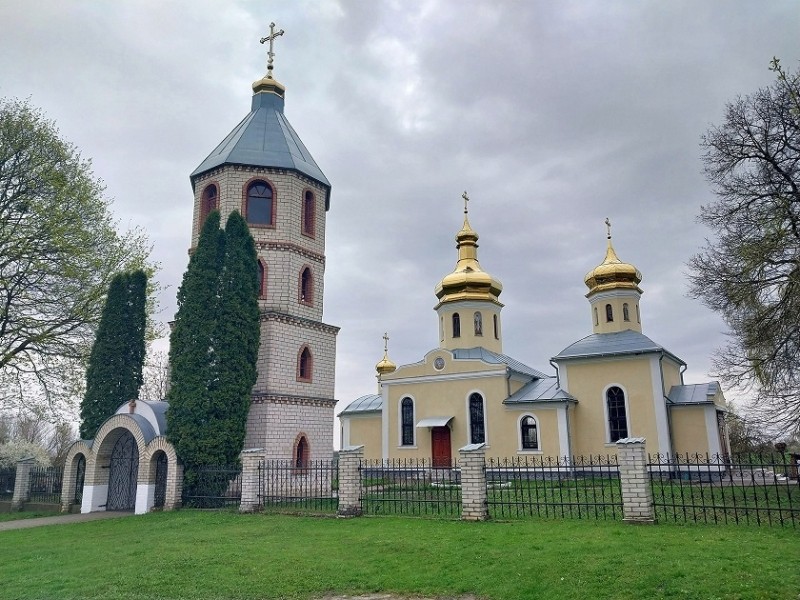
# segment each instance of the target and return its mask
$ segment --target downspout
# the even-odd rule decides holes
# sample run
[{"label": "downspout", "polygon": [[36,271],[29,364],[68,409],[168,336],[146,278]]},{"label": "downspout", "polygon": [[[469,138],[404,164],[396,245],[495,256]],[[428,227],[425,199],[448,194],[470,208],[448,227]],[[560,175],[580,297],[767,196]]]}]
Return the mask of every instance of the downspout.
[{"label": "downspout", "polygon": [[511,394],[510,389],[510,368],[506,366],[506,373],[507,393],[506,398],[509,398]]},{"label": "downspout", "polygon": [[[665,411],[667,416],[668,434],[668,438],[670,450],[674,453],[675,446],[673,436],[672,414],[668,399],[665,392],[665,386],[663,368],[664,351],[662,349],[659,359],[659,367],[662,389],[662,395],[665,405]],[[681,371],[681,381],[683,384],[683,374]]]},{"label": "downspout", "polygon": [[683,377],[685,372],[688,368],[689,367],[685,364],[681,366],[680,373],[681,385],[684,385],[684,377]]},{"label": "downspout", "polygon": [[557,365],[551,358],[548,363],[555,369],[557,382],[557,386],[560,390],[560,381],[559,370]]}]

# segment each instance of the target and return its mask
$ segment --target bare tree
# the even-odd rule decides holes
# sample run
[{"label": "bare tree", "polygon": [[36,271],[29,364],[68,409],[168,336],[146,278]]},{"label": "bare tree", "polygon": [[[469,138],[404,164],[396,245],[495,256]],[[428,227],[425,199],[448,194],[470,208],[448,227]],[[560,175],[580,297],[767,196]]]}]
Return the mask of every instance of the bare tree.
[{"label": "bare tree", "polygon": [[139,397],[146,400],[165,400],[169,386],[169,363],[167,351],[151,350],[146,357],[143,373],[143,383],[139,392]]},{"label": "bare tree", "polygon": [[699,220],[711,228],[716,237],[691,261],[693,295],[723,316],[730,330],[728,344],[718,352],[714,363],[717,374],[727,383],[750,391],[755,399],[752,409],[763,422],[787,431],[800,425],[800,257],[800,75],[784,70],[776,58],[770,67],[776,74],[776,81],[769,87],[728,104],[723,124],[710,129],[702,139],[705,173],[717,196],[716,202],[703,207]]}]

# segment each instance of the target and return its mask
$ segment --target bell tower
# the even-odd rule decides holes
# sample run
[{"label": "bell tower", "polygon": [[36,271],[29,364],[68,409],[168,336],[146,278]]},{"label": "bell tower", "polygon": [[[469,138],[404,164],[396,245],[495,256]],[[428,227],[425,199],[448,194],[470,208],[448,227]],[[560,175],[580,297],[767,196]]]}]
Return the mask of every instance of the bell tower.
[{"label": "bell tower", "polygon": [[256,245],[259,260],[261,331],[256,383],[253,389],[245,447],[265,449],[269,458],[302,461],[331,458],[333,449],[335,346],[339,328],[323,322],[326,214],[330,207],[331,186],[284,114],[285,87],[273,77],[274,40],[285,33],[270,24],[270,34],[260,40],[269,44],[267,75],[253,83],[251,110],[190,175],[194,196],[192,247],[196,246],[203,223],[211,210],[220,210],[223,224],[231,211],[240,211],[245,218]]}]

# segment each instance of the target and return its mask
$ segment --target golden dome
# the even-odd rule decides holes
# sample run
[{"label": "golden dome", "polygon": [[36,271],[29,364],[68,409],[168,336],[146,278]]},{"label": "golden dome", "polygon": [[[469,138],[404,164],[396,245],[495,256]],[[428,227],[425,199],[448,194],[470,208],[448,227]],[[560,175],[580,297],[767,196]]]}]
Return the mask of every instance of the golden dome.
[{"label": "golden dome", "polygon": [[456,236],[458,255],[458,260],[454,271],[443,278],[436,286],[435,293],[440,302],[437,307],[444,303],[462,300],[486,300],[502,306],[498,299],[502,289],[502,285],[499,280],[482,270],[477,258],[478,234],[472,229],[468,220],[466,205],[467,198],[465,193],[464,224]]},{"label": "golden dome", "polygon": [[388,357],[388,334],[385,333],[384,336],[385,345],[384,350],[384,355],[382,359],[376,364],[376,369],[379,378],[381,375],[388,374],[394,372],[397,368],[396,364],[391,361]]},{"label": "golden dome", "polygon": [[598,292],[614,289],[631,289],[643,294],[638,285],[642,278],[641,272],[633,265],[621,261],[616,254],[611,242],[610,223],[606,218],[608,230],[607,241],[607,251],[604,261],[585,275],[584,281],[589,289],[587,297]]}]

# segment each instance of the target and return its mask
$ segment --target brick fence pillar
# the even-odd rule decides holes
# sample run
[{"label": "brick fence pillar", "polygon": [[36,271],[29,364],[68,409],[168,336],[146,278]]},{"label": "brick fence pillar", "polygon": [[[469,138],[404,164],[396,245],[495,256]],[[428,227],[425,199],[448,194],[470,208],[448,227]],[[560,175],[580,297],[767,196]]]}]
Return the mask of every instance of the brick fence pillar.
[{"label": "brick fence pillar", "polygon": [[459,449],[461,474],[462,506],[462,520],[482,521],[488,519],[488,504],[485,463],[485,444],[471,444]]},{"label": "brick fence pillar", "polygon": [[630,523],[652,524],[656,522],[653,503],[652,487],[648,470],[645,451],[645,438],[625,438],[617,441],[617,451],[623,506],[623,522]]},{"label": "brick fence pillar", "polygon": [[344,517],[360,516],[362,512],[361,499],[361,481],[360,468],[364,453],[363,446],[343,448],[339,453],[338,466],[338,485],[339,489],[338,504],[338,515]]},{"label": "brick fence pillar", "polygon": [[17,511],[22,510],[24,503],[28,501],[30,497],[30,479],[31,471],[35,463],[34,458],[26,458],[17,462],[16,467],[16,474],[14,490],[12,500],[11,511]]},{"label": "brick fence pillar", "polygon": [[263,462],[265,459],[265,450],[260,449],[245,449],[240,455],[242,467],[241,482],[241,499],[239,511],[243,513],[250,513],[259,510],[261,506],[261,502],[260,469],[263,468]]}]

